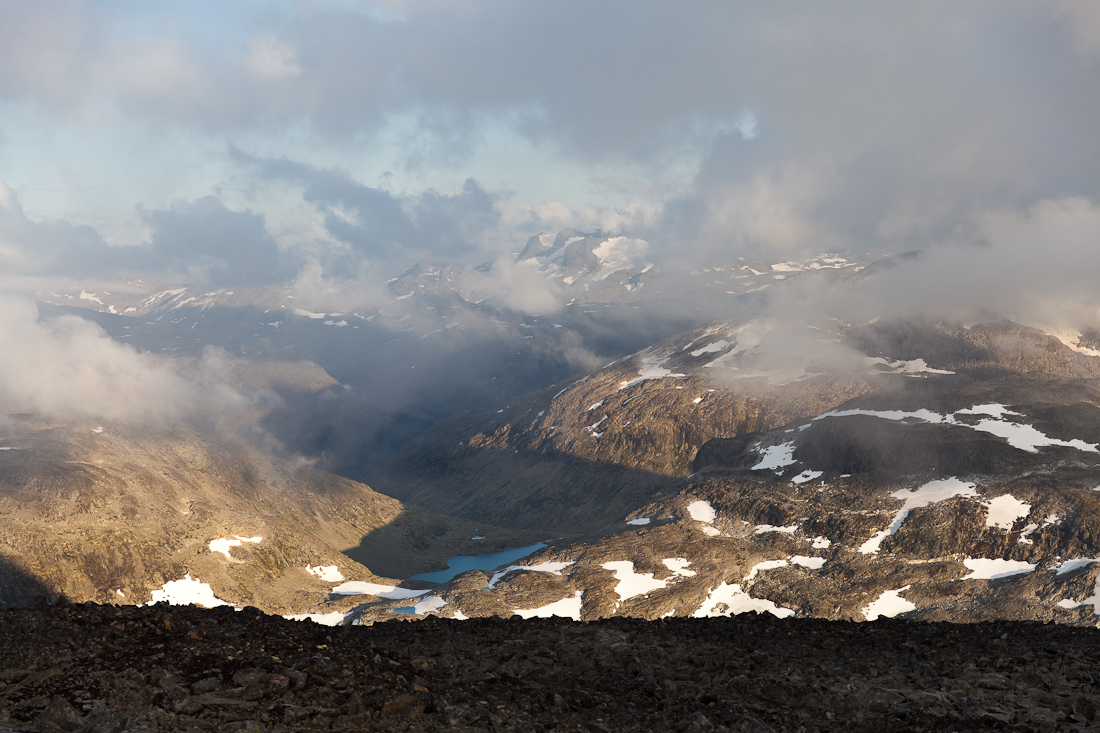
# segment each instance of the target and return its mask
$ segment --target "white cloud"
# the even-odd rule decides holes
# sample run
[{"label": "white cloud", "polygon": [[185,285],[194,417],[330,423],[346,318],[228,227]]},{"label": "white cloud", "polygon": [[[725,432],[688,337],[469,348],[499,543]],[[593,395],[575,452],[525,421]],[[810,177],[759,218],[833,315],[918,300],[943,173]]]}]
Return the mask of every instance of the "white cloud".
[{"label": "white cloud", "polygon": [[247,68],[253,73],[261,77],[276,78],[298,76],[303,72],[298,65],[296,50],[288,43],[272,34],[264,34],[249,41],[247,45],[248,51],[245,61]]},{"label": "white cloud", "polygon": [[193,419],[218,420],[239,417],[251,406],[249,400],[216,378],[226,367],[215,353],[198,365],[198,375],[206,377],[204,387],[181,377],[173,363],[112,340],[96,323],[70,315],[39,321],[36,306],[26,298],[0,293],[0,350],[9,356],[0,361],[0,409],[3,413],[32,412],[54,417],[138,421]]}]

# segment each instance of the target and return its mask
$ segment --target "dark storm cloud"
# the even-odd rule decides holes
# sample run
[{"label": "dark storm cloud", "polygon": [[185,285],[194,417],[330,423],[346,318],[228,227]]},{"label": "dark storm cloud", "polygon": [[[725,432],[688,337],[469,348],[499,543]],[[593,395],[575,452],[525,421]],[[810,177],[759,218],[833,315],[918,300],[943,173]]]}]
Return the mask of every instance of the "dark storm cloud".
[{"label": "dark storm cloud", "polygon": [[117,271],[126,260],[124,253],[107,245],[95,229],[86,225],[75,225],[63,220],[32,220],[26,214],[14,191],[0,181],[0,269],[4,274],[84,276],[109,271]]},{"label": "dark storm cloud", "polygon": [[136,259],[143,261],[152,269],[163,272],[171,272],[214,286],[242,286],[284,282],[293,276],[294,271],[265,228],[263,217],[248,211],[234,211],[227,208],[215,197],[209,196],[190,202],[178,202],[168,209],[143,212],[143,218],[152,230],[152,237]]},{"label": "dark storm cloud", "polygon": [[429,189],[414,197],[400,198],[384,190],[364,185],[343,172],[320,168],[284,159],[260,159],[231,146],[230,154],[233,159],[256,170],[260,178],[270,181],[286,181],[302,188],[302,197],[324,215],[324,227],[335,238],[348,244],[361,255],[384,262],[401,262],[422,257],[458,258],[480,245],[487,231],[498,226],[501,217],[496,205],[496,197],[485,190],[473,179],[466,180],[461,191],[450,195]]},{"label": "dark storm cloud", "polygon": [[292,253],[282,253],[265,228],[263,217],[248,211],[229,210],[215,197],[205,197],[192,202],[178,202],[168,209],[140,211],[144,221],[152,229],[151,240],[135,246],[108,246],[94,228],[86,225],[73,225],[63,220],[33,220],[27,216],[14,191],[0,182],[0,265],[7,276],[118,277],[123,274],[139,274],[218,286],[273,284],[292,279],[299,263]]}]

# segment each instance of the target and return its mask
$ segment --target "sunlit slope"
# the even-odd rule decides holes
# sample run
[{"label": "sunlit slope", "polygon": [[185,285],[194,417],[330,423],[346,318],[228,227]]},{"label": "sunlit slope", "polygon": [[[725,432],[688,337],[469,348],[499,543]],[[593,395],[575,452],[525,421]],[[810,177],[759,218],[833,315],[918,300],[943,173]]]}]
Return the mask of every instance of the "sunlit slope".
[{"label": "sunlit slope", "polygon": [[[300,613],[324,607],[333,584],[306,569],[332,567],[343,579],[383,582],[388,572],[400,576],[446,567],[446,557],[522,544],[526,537],[461,520],[451,520],[375,493],[367,486],[299,463],[287,462],[216,433],[188,425],[151,427],[114,424],[56,423],[16,415],[0,429],[0,551],[3,561],[3,604],[33,602],[32,592],[61,593],[77,601],[134,603],[155,600],[169,582],[198,580],[209,586],[216,599],[237,605],[254,605],[271,612]],[[470,540],[478,529],[486,540]]]}]

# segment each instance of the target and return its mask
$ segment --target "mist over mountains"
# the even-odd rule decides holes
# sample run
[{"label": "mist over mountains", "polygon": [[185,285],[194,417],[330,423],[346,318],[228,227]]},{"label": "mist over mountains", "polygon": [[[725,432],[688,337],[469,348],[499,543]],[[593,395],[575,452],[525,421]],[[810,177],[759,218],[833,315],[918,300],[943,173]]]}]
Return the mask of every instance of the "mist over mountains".
[{"label": "mist over mountains", "polygon": [[29,603],[38,592],[101,602],[151,603],[183,585],[221,603],[345,623],[434,615],[701,616],[755,611],[856,620],[889,615],[941,620],[1007,618],[1095,624],[1100,350],[1099,15],[1080,2],[797,5],[471,2],[460,7],[426,1],[245,5],[233,12],[176,4],[0,3],[0,430],[0,554],[5,604]]}]

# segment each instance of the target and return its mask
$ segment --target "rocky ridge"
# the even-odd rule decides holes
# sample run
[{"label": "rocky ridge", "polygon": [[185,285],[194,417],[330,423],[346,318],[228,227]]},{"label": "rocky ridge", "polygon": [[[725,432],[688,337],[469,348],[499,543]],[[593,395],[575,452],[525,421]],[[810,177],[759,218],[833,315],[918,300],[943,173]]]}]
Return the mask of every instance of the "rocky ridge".
[{"label": "rocky ridge", "polygon": [[244,611],[161,606],[142,608],[86,605],[0,611],[0,730],[46,733],[149,731],[268,732],[338,730],[417,731],[625,731],[629,730],[722,731],[1085,731],[1099,723],[1100,698],[1096,693],[1100,639],[1097,630],[1006,621],[966,625],[885,620],[862,624],[816,620],[778,620],[766,614],[713,619],[651,622],[620,618],[584,624],[558,619],[399,622],[333,629]]}]

